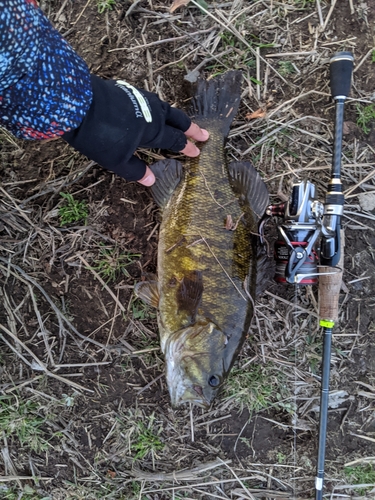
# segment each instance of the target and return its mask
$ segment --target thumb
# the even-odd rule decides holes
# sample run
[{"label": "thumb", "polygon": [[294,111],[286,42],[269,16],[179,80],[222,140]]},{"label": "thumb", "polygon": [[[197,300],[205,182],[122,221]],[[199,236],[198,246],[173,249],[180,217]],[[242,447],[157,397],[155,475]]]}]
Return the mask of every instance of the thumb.
[{"label": "thumb", "polygon": [[199,156],[200,152],[199,148],[194,144],[188,140],[186,145],[184,149],[180,151],[180,152],[189,157],[195,157]]},{"label": "thumb", "polygon": [[146,171],[144,176],[139,180],[137,182],[143,185],[148,187],[153,185],[154,184],[156,179],[154,174],[148,166],[146,166]]}]

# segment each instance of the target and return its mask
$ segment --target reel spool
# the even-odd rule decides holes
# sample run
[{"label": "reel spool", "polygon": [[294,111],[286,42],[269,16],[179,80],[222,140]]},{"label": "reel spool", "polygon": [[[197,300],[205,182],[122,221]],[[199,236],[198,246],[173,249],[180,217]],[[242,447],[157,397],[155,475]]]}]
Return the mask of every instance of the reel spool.
[{"label": "reel spool", "polygon": [[301,285],[314,284],[318,282],[318,265],[319,259],[316,247],[321,231],[321,217],[323,213],[323,205],[315,199],[315,185],[307,181],[294,184],[290,199],[287,204],[269,206],[266,215],[283,217],[283,223],[277,227],[278,238],[276,242],[274,255],[276,263],[275,280],[280,283],[297,283]]}]

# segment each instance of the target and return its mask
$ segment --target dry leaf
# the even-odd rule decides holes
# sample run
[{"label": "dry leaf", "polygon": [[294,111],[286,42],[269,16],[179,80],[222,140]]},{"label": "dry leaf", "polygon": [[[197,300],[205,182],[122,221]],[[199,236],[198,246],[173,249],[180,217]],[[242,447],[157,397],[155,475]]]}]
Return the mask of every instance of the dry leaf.
[{"label": "dry leaf", "polygon": [[245,117],[248,120],[256,119],[258,118],[262,118],[266,115],[266,111],[260,108],[259,109],[251,113],[247,113]]},{"label": "dry leaf", "polygon": [[174,0],[170,8],[170,12],[172,13],[178,8],[182,6],[186,6],[190,1],[191,0]]}]

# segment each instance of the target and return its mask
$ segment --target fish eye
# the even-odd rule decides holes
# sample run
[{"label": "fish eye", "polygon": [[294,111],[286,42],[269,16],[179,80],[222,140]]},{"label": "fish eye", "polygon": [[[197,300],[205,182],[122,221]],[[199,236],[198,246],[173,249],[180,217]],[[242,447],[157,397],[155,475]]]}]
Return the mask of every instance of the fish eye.
[{"label": "fish eye", "polygon": [[216,376],[217,375],[212,375],[209,379],[209,385],[212,387],[216,387],[220,385],[220,377]]}]

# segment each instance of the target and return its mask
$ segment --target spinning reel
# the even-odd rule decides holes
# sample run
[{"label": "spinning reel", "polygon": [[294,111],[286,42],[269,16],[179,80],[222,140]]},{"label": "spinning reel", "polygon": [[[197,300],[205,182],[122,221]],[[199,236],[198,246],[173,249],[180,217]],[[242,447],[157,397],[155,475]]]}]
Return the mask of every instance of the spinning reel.
[{"label": "spinning reel", "polygon": [[350,90],[353,61],[352,53],[340,52],[331,58],[330,65],[330,82],[331,90],[335,103],[335,128],[331,175],[324,204],[315,198],[315,185],[308,181],[294,183],[289,201],[278,205],[270,205],[267,209],[266,214],[260,224],[259,231],[262,236],[265,222],[270,217],[277,217],[282,219],[277,229],[278,237],[275,247],[275,255],[276,265],[275,280],[280,283],[311,284],[317,283],[319,275],[326,274],[318,272],[318,265],[333,267],[337,265],[340,259],[340,223],[343,212],[344,198],[340,176],[344,111],[344,104]]},{"label": "spinning reel", "polygon": [[281,218],[282,222],[277,228],[278,239],[275,243],[274,254],[276,263],[275,280],[280,283],[313,284],[317,282],[318,274],[318,240],[321,233],[323,209],[323,205],[315,199],[315,185],[308,181],[294,184],[289,202],[278,205],[270,205],[265,213],[269,216]]},{"label": "spinning reel", "polygon": [[275,246],[274,254],[276,263],[275,280],[280,283],[291,283],[303,285],[317,283],[319,274],[319,261],[322,265],[334,267],[338,263],[340,256],[339,252],[340,246],[340,218],[343,208],[343,195],[339,196],[335,192],[334,203],[329,203],[332,193],[327,193],[328,203],[323,204],[315,198],[315,185],[308,181],[302,181],[293,185],[291,196],[288,202],[277,205],[270,205],[267,209],[265,218],[278,217],[281,221],[277,228],[278,237]]}]

